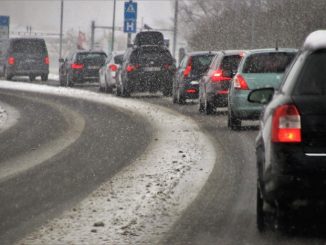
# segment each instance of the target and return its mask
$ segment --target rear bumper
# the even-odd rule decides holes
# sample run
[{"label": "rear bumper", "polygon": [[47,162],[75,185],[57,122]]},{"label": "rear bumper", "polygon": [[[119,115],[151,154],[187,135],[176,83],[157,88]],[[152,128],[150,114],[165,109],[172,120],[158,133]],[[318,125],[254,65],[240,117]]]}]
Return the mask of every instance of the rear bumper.
[{"label": "rear bumper", "polygon": [[7,73],[11,75],[25,76],[34,75],[38,75],[49,74],[49,68],[48,66],[32,67],[28,69],[26,68],[20,68],[16,66],[7,66],[6,69],[7,69]]},{"label": "rear bumper", "polygon": [[250,91],[248,90],[242,90],[240,91],[233,91],[230,95],[230,99],[229,101],[231,110],[232,110],[234,116],[240,119],[247,120],[258,120],[264,107],[260,104],[252,103],[247,100],[248,95]]},{"label": "rear bumper", "polygon": [[99,76],[98,72],[97,74],[92,74],[76,73],[72,73],[71,78],[72,81],[77,83],[90,82],[99,82]]},{"label": "rear bumper", "polygon": [[305,153],[301,144],[290,145],[288,144],[273,144],[271,147],[271,163],[266,172],[265,173],[264,182],[266,199],[271,201],[276,200],[283,202],[285,201],[290,202],[299,199],[309,199],[326,200],[326,157],[313,157],[309,156]]}]

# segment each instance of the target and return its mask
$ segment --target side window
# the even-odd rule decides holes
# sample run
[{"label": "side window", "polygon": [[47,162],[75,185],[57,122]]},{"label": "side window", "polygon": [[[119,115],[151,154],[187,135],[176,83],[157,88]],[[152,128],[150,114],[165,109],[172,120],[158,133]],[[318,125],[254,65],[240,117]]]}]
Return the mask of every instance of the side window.
[{"label": "side window", "polygon": [[210,67],[210,69],[214,69],[213,70],[217,69],[218,66],[220,62],[219,63],[220,59],[220,55],[218,54],[217,54],[212,61]]},{"label": "side window", "polygon": [[180,64],[180,68],[186,68],[186,66],[189,56],[185,56],[181,62]]}]

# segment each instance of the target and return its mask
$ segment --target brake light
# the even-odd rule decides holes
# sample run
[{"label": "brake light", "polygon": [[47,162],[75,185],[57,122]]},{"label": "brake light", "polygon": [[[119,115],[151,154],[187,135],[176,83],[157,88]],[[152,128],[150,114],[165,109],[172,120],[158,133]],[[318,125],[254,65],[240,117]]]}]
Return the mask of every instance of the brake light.
[{"label": "brake light", "polygon": [[15,58],[11,56],[11,57],[8,58],[8,64],[10,65],[14,65],[15,63]]},{"label": "brake light", "polygon": [[244,90],[249,90],[249,88],[247,82],[245,80],[242,75],[238,74],[237,74],[234,79],[234,87],[235,89]]},{"label": "brake light", "polygon": [[130,64],[126,67],[126,71],[128,72],[132,72],[138,69],[139,67],[140,69],[140,65],[139,64],[135,64],[135,65]]},{"label": "brake light", "polygon": [[190,73],[192,68],[191,65],[188,65],[183,72],[184,77],[188,77]]},{"label": "brake light", "polygon": [[275,109],[273,116],[272,123],[272,142],[287,143],[297,143],[301,142],[301,119],[300,114],[298,110],[295,105],[289,104],[279,106],[279,107]]},{"label": "brake light", "polygon": [[192,94],[197,92],[197,90],[195,89],[188,89],[187,88],[186,93],[188,93]]},{"label": "brake light", "polygon": [[223,74],[223,70],[221,69],[219,69],[214,71],[213,72],[211,76],[211,81],[214,82],[220,82],[232,79],[229,77],[224,77]]},{"label": "brake light", "polygon": [[47,65],[49,65],[49,57],[47,55],[44,59],[44,63]]},{"label": "brake light", "polygon": [[118,65],[112,64],[110,65],[109,66],[109,70],[113,71],[113,72],[117,71],[118,67],[116,66]]},{"label": "brake light", "polygon": [[71,68],[74,69],[83,69],[84,68],[84,64],[80,64],[75,63],[71,64]]}]

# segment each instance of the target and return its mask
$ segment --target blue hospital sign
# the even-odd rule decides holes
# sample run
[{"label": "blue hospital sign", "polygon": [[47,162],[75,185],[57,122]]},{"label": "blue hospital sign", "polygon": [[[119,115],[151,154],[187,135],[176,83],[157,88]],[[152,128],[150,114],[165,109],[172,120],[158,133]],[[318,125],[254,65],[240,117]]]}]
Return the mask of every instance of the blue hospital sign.
[{"label": "blue hospital sign", "polygon": [[128,1],[130,2],[125,2],[124,9],[124,32],[129,33],[134,33],[136,32],[137,24],[137,4],[136,2]]},{"label": "blue hospital sign", "polygon": [[9,38],[9,20],[10,20],[9,16],[0,16],[0,38]]}]

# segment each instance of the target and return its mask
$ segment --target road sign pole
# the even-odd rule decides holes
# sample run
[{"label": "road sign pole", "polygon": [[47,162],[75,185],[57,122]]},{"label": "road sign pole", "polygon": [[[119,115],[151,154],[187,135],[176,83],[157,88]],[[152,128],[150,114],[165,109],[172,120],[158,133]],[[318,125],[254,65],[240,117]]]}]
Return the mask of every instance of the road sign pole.
[{"label": "road sign pole", "polygon": [[174,28],[173,45],[173,56],[176,57],[177,40],[177,32],[178,28],[177,30],[178,22],[178,0],[175,0],[175,6],[174,23]]},{"label": "road sign pole", "polygon": [[112,33],[111,49],[111,52],[113,52],[114,48],[115,30],[115,22],[116,6],[116,0],[114,0],[113,13]]},{"label": "road sign pole", "polygon": [[127,46],[128,48],[131,44],[131,33],[128,33],[127,38]]},{"label": "road sign pole", "polygon": [[59,58],[62,58],[62,47],[63,31],[63,15],[64,5],[63,0],[61,0],[61,8],[60,23],[60,36],[59,51]]}]

